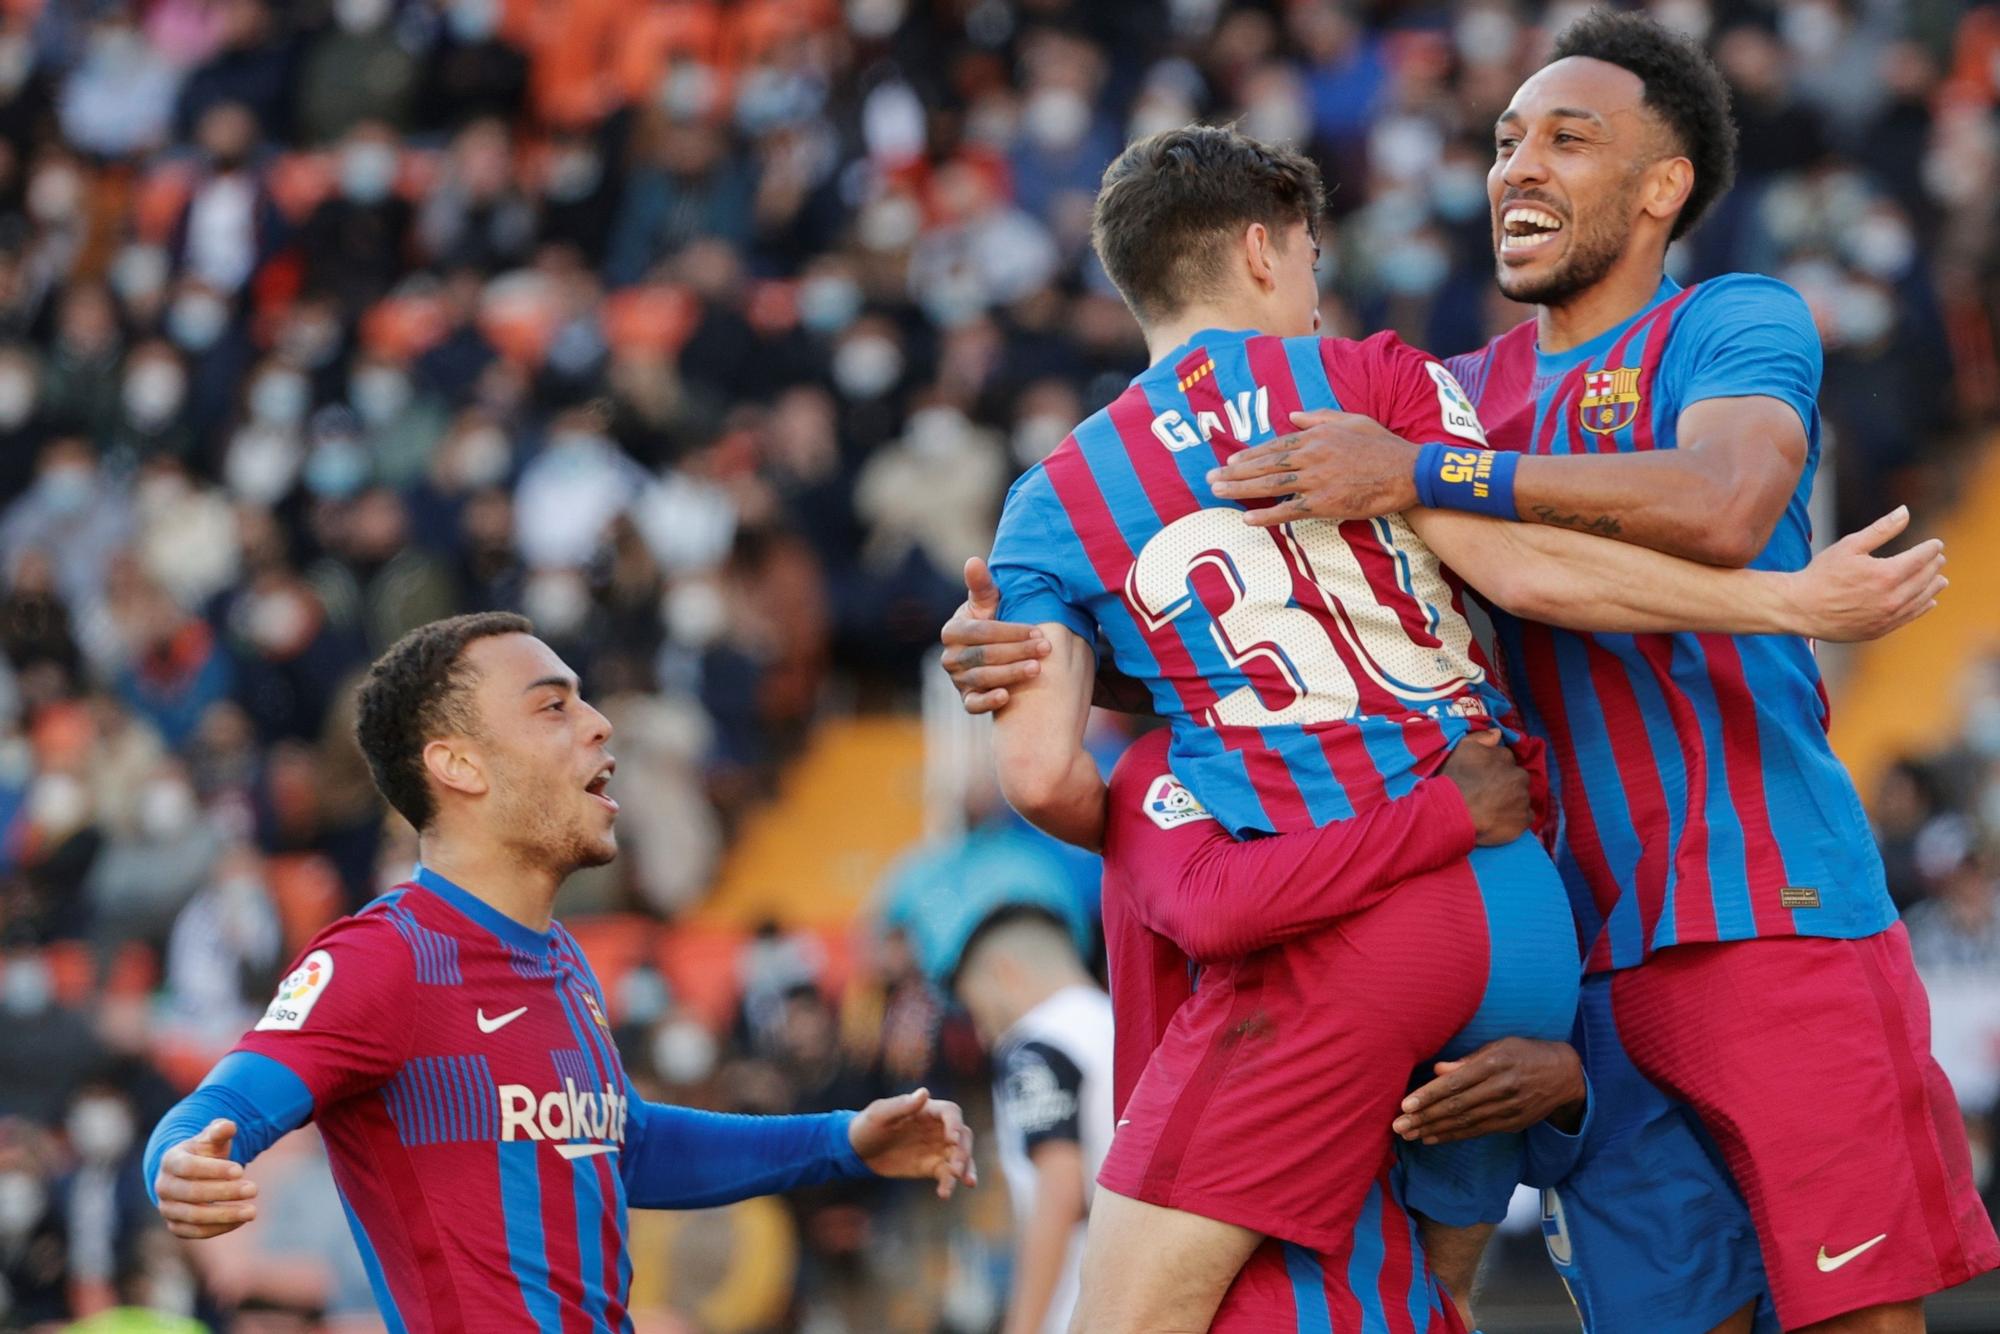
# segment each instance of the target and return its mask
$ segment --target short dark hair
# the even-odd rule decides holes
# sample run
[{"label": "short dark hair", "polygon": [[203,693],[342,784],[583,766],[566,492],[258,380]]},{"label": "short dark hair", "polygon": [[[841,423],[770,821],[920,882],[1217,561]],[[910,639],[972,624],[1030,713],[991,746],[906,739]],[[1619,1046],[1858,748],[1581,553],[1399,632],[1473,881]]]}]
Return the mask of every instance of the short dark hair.
[{"label": "short dark hair", "polygon": [[474,680],[461,661],[466,646],[478,639],[510,634],[534,634],[533,623],[523,616],[505,612],[483,612],[457,616],[425,624],[404,635],[374,662],[358,689],[355,733],[378,789],[391,806],[422,832],[436,815],[436,804],[427,784],[422,750],[430,741],[450,733],[468,734],[477,728],[465,697]]},{"label": "short dark hair", "polygon": [[1666,28],[1643,14],[1597,8],[1574,21],[1559,34],[1550,61],[1580,56],[1619,66],[1642,80],[1644,104],[1663,120],[1694,167],[1694,181],[1686,201],[1673,224],[1669,239],[1679,239],[1698,224],[1710,207],[1729,189],[1735,174],[1738,132],[1732,116],[1730,90],[1718,67],[1696,41]]},{"label": "short dark hair", "polygon": [[1155,134],[1130,144],[1107,168],[1094,206],[1092,243],[1108,275],[1140,319],[1159,319],[1216,290],[1222,279],[1227,244],[1248,224],[1259,221],[1277,235],[1293,223],[1303,222],[1316,242],[1326,194],[1318,167],[1293,149],[1265,144],[1229,127],[1192,125]]}]

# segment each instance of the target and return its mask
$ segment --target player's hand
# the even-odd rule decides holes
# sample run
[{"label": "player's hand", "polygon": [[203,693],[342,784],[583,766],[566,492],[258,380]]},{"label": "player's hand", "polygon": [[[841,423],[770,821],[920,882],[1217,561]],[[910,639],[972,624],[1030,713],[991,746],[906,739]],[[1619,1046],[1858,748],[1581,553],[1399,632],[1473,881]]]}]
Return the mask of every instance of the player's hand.
[{"label": "player's hand", "polygon": [[228,1159],[230,1143],[238,1131],[234,1122],[217,1118],[193,1138],[167,1150],[155,1182],[159,1211],[173,1235],[186,1239],[204,1239],[230,1232],[255,1218],[257,1185],[245,1177],[242,1165]]},{"label": "player's hand", "polygon": [[1469,734],[1448,756],[1441,773],[1459,787],[1476,827],[1479,846],[1497,846],[1513,842],[1529,829],[1533,819],[1531,786],[1527,772],[1521,768],[1511,750],[1503,744],[1500,732],[1491,730]]},{"label": "player's hand", "polygon": [[967,713],[975,715],[994,712],[1006,704],[1010,688],[1024,683],[1039,674],[1040,662],[1052,649],[1039,627],[998,620],[999,591],[984,560],[974,556],[964,566],[968,596],[943,628],[940,638],[945,647],[941,663],[959,692]]},{"label": "player's hand", "polygon": [[1817,639],[1850,642],[1878,638],[1930,611],[1948,582],[1942,574],[1945,558],[1942,542],[1933,538],[1895,555],[1879,558],[1872,553],[1907,529],[1910,516],[1906,505],[1826,547],[1805,569],[1791,576],[1800,619],[1797,633]]},{"label": "player's hand", "polygon": [[959,1183],[976,1187],[972,1132],[963,1122],[961,1110],[954,1102],[932,1099],[924,1087],[909,1093],[876,1101],[861,1111],[849,1125],[849,1139],[858,1156],[879,1176],[901,1178],[931,1178],[936,1182],[939,1198],[949,1199]]},{"label": "player's hand", "polygon": [[1510,1037],[1484,1045],[1460,1060],[1435,1062],[1435,1078],[1407,1096],[1391,1128],[1406,1141],[1436,1144],[1468,1139],[1489,1133],[1521,1131],[1552,1116],[1573,1131],[1587,1095],[1579,1055],[1569,1043]]},{"label": "player's hand", "polygon": [[1239,501],[1290,498],[1246,513],[1247,522],[1264,528],[1307,518],[1341,519],[1366,518],[1401,512],[1418,504],[1414,469],[1419,448],[1364,415],[1335,411],[1293,412],[1291,422],[1304,429],[1234,455],[1226,465],[1210,471],[1207,478],[1216,496]]}]

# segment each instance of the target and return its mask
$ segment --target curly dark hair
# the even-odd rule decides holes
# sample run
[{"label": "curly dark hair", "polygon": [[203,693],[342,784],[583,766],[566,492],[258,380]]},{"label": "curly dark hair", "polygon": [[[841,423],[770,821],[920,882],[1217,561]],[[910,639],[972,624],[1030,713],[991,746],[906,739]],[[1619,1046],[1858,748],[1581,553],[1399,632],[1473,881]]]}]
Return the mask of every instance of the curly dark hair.
[{"label": "curly dark hair", "polygon": [[474,675],[461,661],[465,647],[477,639],[509,634],[535,634],[533,623],[523,616],[502,611],[461,615],[428,623],[404,635],[375,661],[358,688],[355,733],[377,787],[387,802],[421,832],[436,815],[436,803],[428,787],[422,753],[429,741],[444,735],[473,733],[477,725],[466,700]]},{"label": "curly dark hair", "polygon": [[1222,278],[1225,247],[1248,224],[1259,221],[1275,233],[1302,220],[1316,242],[1326,194],[1318,166],[1293,149],[1265,144],[1229,127],[1192,125],[1155,134],[1130,144],[1105,171],[1094,208],[1091,240],[1108,275],[1140,320],[1158,320],[1215,291]]},{"label": "curly dark hair", "polygon": [[1598,8],[1587,12],[1559,33],[1550,61],[1580,56],[1616,65],[1636,75],[1644,84],[1644,103],[1666,124],[1695,171],[1693,185],[1670,233],[1676,240],[1695,227],[1713,203],[1728,191],[1735,174],[1738,132],[1732,116],[1730,90],[1718,67],[1696,41],[1667,29],[1644,14]]}]

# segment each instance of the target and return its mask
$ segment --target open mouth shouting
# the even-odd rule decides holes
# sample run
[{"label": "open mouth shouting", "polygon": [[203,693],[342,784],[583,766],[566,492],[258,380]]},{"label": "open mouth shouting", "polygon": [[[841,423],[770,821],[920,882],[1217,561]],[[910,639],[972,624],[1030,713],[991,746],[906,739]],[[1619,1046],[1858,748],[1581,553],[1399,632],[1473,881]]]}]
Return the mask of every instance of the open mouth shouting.
[{"label": "open mouth shouting", "polygon": [[1498,249],[1503,258],[1525,258],[1553,245],[1566,226],[1563,220],[1547,208],[1533,203],[1522,202],[1507,205],[1502,212]]},{"label": "open mouth shouting", "polygon": [[585,791],[611,814],[615,816],[620,808],[618,802],[607,794],[606,789],[616,767],[616,760],[608,760],[585,785]]}]

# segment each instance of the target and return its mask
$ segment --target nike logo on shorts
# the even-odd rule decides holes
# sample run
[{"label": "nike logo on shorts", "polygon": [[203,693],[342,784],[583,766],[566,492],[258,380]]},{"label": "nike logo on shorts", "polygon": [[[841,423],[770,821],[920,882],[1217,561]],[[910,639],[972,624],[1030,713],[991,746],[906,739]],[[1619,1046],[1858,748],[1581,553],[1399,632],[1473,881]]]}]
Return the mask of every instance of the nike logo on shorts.
[{"label": "nike logo on shorts", "polygon": [[1818,1270],[1823,1273],[1832,1273],[1860,1255],[1886,1239],[1886,1232],[1873,1238],[1835,1256],[1829,1256],[1823,1244],[1819,1250],[1816,1261]]}]

